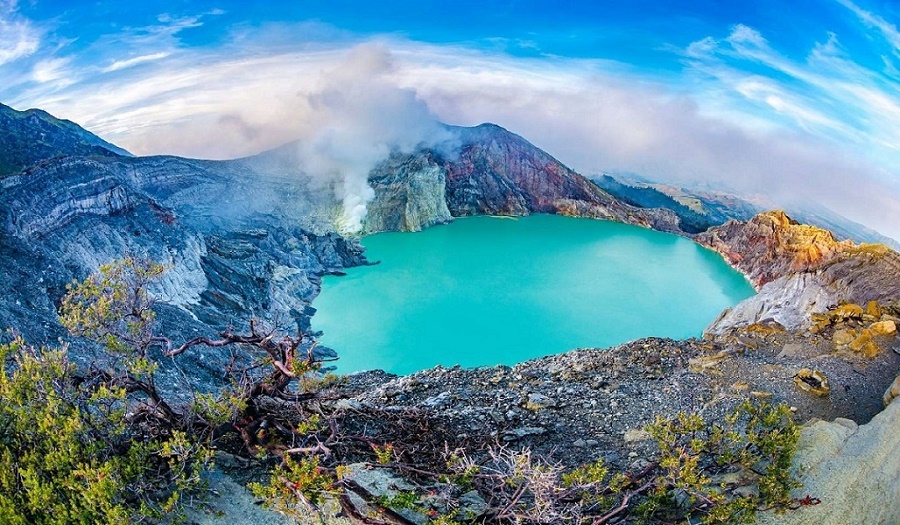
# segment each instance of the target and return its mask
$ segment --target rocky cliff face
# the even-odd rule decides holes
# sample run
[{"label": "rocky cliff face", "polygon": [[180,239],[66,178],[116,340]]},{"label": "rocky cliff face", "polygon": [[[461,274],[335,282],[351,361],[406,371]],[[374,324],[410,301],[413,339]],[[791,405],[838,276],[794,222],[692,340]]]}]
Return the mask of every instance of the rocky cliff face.
[{"label": "rocky cliff face", "polygon": [[414,231],[458,217],[474,215],[526,215],[532,213],[549,213],[607,219],[654,228],[663,231],[680,232],[678,216],[669,210],[636,208],[617,200],[594,184],[522,138],[496,125],[484,124],[473,128],[447,127],[454,138],[447,143],[422,149],[410,155],[396,154],[374,169],[369,179],[377,195],[368,208],[366,231],[398,230]]},{"label": "rocky cliff face", "polygon": [[731,264],[747,276],[757,288],[782,276],[814,270],[830,260],[838,253],[853,245],[848,242],[838,242],[830,232],[794,221],[781,210],[759,214],[745,222],[731,221],[695,236],[696,241],[717,251]]},{"label": "rocky cliff face", "polygon": [[849,241],[838,242],[829,231],[795,222],[781,211],[760,214],[745,222],[732,221],[695,236],[696,241],[719,252],[728,262],[748,276],[760,292],[726,312],[706,330],[717,334],[735,326],[744,326],[771,318],[790,328],[804,327],[810,324],[810,313],[820,313],[841,302],[864,303],[871,301],[891,302],[900,298],[900,254],[882,245],[856,245]]},{"label": "rocky cliff face", "polygon": [[900,523],[900,457],[897,453],[900,447],[900,402],[893,402],[867,424],[859,426],[853,421],[840,418],[832,422],[819,421],[802,430],[796,465],[802,465],[804,486],[794,497],[802,498],[810,494],[818,498],[822,503],[779,516],[768,513],[756,521],[761,525],[842,525],[850,523],[885,525]]},{"label": "rocky cliff face", "polygon": [[320,276],[365,262],[360,245],[331,232],[322,211],[335,203],[329,191],[312,189],[299,173],[264,173],[255,168],[253,161],[207,162],[165,157],[137,158],[111,157],[67,157],[47,160],[0,183],[0,242],[5,256],[0,261],[4,301],[0,305],[0,326],[14,327],[34,342],[52,340],[62,332],[56,322],[55,308],[69,281],[83,278],[99,265],[129,254],[154,258],[170,267],[152,292],[167,305],[159,319],[177,336],[210,333],[228,324],[238,325],[250,316],[260,316],[290,324],[295,320],[304,327],[312,311],[308,304],[317,293]]},{"label": "rocky cliff face", "polygon": [[394,155],[374,168],[369,177],[369,181],[377,193],[375,198],[368,206],[364,228],[369,232],[390,231],[419,231],[432,225],[449,222],[453,218],[448,206],[446,191],[446,169],[439,162],[432,151],[423,151],[416,155]]}]

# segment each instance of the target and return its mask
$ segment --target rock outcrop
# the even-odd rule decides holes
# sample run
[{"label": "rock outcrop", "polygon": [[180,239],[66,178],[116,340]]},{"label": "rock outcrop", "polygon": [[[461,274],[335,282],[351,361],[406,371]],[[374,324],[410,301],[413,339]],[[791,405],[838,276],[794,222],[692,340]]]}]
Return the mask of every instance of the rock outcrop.
[{"label": "rock outcrop", "polygon": [[375,167],[369,176],[369,181],[375,190],[375,198],[368,206],[364,227],[367,232],[394,231],[419,231],[432,225],[449,222],[453,218],[447,204],[446,191],[446,169],[430,151],[424,151],[417,155],[405,155],[395,154]]},{"label": "rock outcrop", "polygon": [[848,419],[837,419],[832,422],[818,421],[803,429],[795,464],[801,466],[801,476],[804,486],[796,492],[795,497],[800,498],[810,495],[822,501],[817,505],[804,507],[780,516],[767,514],[756,521],[761,525],[842,525],[852,523],[879,525],[891,525],[900,523],[900,434],[900,402],[895,401],[868,423],[860,426]]},{"label": "rock outcrop", "polygon": [[852,246],[849,242],[838,242],[830,232],[811,226],[797,223],[780,210],[759,214],[744,222],[732,220],[695,236],[696,241],[717,251],[732,265],[746,275],[756,287],[760,287],[779,278],[814,270],[830,260],[837,254]]},{"label": "rock outcrop", "polygon": [[361,246],[332,232],[322,211],[336,202],[329,191],[312,189],[300,172],[269,173],[255,169],[253,159],[229,162],[208,162],[166,157],[133,158],[119,157],[65,157],[48,160],[3,180],[0,192],[0,239],[5,255],[0,261],[4,300],[0,306],[0,325],[15,328],[33,342],[53,341],[60,333],[54,310],[69,281],[82,278],[100,265],[128,254],[146,256],[164,263],[170,268],[151,292],[168,306],[160,318],[176,337],[184,330],[212,333],[228,323],[238,324],[251,315],[303,322],[310,317],[309,303],[317,293],[321,275],[364,263]]},{"label": "rock outcrop", "polygon": [[758,294],[725,311],[706,331],[718,334],[732,327],[748,325],[771,318],[788,328],[809,327],[812,313],[820,313],[841,302],[864,304],[870,301],[892,302],[900,298],[900,254],[883,245],[856,245],[849,241],[838,242],[828,231],[794,222],[782,212],[776,211],[761,214],[745,222],[732,221],[695,236],[696,241],[722,254],[725,259],[749,278],[758,289]]}]

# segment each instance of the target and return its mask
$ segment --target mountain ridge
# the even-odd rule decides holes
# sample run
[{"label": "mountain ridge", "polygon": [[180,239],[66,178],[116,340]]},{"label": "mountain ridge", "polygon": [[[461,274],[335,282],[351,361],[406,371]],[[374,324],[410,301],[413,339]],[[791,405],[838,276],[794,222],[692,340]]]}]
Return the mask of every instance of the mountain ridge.
[{"label": "mountain ridge", "polygon": [[54,157],[71,156],[132,156],[129,152],[104,140],[71,121],[57,118],[40,109],[33,109],[19,111],[0,103],[0,146],[3,152],[0,156],[0,178],[16,173],[37,163]]}]

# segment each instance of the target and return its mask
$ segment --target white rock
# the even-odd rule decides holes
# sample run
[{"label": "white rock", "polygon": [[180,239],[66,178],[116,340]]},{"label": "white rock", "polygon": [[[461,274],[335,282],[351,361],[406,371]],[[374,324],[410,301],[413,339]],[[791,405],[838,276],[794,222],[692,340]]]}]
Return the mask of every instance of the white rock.
[{"label": "white rock", "polygon": [[818,421],[803,429],[795,465],[802,465],[804,486],[793,494],[799,498],[809,495],[822,500],[819,505],[803,507],[779,516],[772,513],[761,513],[757,523],[763,525],[843,525],[847,524],[894,525],[900,523],[900,435],[900,402],[894,401],[867,424],[858,427],[847,420],[837,420],[833,422]]},{"label": "white rock", "polygon": [[750,325],[769,318],[773,319],[788,329],[794,329],[808,326],[810,322],[810,314],[824,312],[829,305],[838,303],[837,299],[845,295],[822,285],[821,281],[813,274],[803,273],[780,278],[762,286],[757,294],[737,304],[734,308],[724,311],[705,331],[712,334],[720,334],[733,327]]}]

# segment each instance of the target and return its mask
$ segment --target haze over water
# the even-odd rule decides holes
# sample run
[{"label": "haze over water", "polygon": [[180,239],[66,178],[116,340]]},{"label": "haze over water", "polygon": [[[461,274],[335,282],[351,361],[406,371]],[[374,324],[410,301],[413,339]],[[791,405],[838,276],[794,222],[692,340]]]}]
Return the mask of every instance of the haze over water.
[{"label": "haze over water", "polygon": [[379,265],[349,269],[346,276],[324,278],[321,294],[314,302],[313,328],[324,332],[321,343],[338,351],[337,370],[340,374],[378,368],[401,375],[437,365],[466,367],[517,363],[528,359],[585,347],[606,347],[649,336],[680,338],[696,336],[724,309],[755,293],[750,284],[718,255],[684,238],[615,222],[542,215],[514,219],[483,217],[465,218],[418,233],[380,233],[363,238],[369,261],[382,261]]}]

